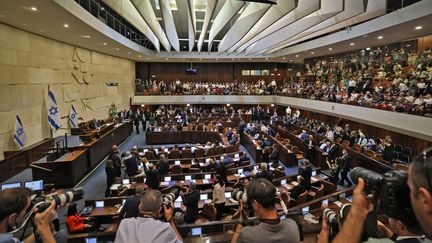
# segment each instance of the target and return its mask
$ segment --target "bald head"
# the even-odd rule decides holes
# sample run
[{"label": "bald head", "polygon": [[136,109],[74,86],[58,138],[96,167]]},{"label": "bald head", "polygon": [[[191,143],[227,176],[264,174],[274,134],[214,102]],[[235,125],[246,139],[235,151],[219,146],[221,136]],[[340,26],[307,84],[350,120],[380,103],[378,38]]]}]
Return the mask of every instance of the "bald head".
[{"label": "bald head", "polygon": [[140,202],[140,211],[148,212],[152,212],[153,213],[157,212],[161,209],[163,200],[162,198],[162,194],[157,190],[147,190],[142,196]]}]

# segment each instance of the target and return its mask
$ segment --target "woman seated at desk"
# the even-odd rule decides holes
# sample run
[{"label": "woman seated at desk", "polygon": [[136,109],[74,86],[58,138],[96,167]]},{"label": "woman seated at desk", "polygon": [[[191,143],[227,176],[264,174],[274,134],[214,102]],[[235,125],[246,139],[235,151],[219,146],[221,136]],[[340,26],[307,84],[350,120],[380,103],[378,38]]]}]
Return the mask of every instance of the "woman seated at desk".
[{"label": "woman seated at desk", "polygon": [[75,203],[71,203],[68,208],[67,216],[66,221],[67,227],[68,225],[69,232],[73,233],[77,233],[88,232],[92,230],[93,226],[89,218],[79,216],[77,210],[77,204]]}]

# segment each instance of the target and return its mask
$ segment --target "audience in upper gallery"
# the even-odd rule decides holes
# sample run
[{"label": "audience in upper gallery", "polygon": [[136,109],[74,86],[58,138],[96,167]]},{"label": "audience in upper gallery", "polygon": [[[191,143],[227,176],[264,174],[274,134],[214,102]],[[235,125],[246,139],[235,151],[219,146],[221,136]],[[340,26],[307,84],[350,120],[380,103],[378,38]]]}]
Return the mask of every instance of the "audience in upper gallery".
[{"label": "audience in upper gallery", "polygon": [[[401,112],[432,116],[432,52],[429,48],[416,55],[414,49],[407,54],[408,50],[391,48],[386,47],[373,49],[369,49],[348,53],[344,56],[315,58],[312,62],[306,64],[305,77],[313,77],[317,82],[284,82],[279,87],[274,85],[277,81],[273,81],[267,83],[263,80],[258,80],[255,84],[235,81],[228,83],[195,83],[187,82],[183,83],[183,88],[172,88],[177,86],[172,84],[166,85],[164,81],[137,81],[137,91],[142,91],[152,87],[150,94],[189,94],[212,95],[229,95],[233,94],[240,95],[269,95],[276,94],[356,105]],[[253,111],[254,117],[260,121],[260,114]],[[182,83],[179,79],[176,83]]]}]

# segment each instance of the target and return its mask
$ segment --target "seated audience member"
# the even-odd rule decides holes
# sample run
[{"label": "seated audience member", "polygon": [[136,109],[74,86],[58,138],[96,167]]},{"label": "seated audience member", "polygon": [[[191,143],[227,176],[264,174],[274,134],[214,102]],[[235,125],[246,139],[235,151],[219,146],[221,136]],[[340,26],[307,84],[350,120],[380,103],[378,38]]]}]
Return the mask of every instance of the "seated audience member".
[{"label": "seated audience member", "polygon": [[224,181],[221,177],[220,175],[217,175],[212,178],[214,178],[214,182],[212,195],[214,206],[216,207],[217,211],[216,220],[221,220],[225,207],[225,185]]},{"label": "seated audience member", "polygon": [[279,160],[279,151],[275,143],[274,145],[273,143],[272,147],[272,151],[269,156],[269,159],[270,161]]},{"label": "seated audience member", "polygon": [[[162,194],[156,190],[148,190],[142,195],[139,207],[139,211],[142,217],[131,218],[123,219],[120,224],[116,234],[115,242],[118,243],[141,242],[163,243],[168,242],[182,242],[182,239],[176,227],[173,217],[173,206],[167,208],[163,203]],[[167,222],[160,221],[162,208],[163,208],[164,216]]]},{"label": "seated audience member", "polygon": [[223,163],[226,165],[228,165],[232,163],[232,159],[231,156],[227,155],[228,154],[223,154]]},{"label": "seated audience member", "polygon": [[229,139],[229,143],[232,145],[235,145],[237,143],[238,139],[238,135],[236,131],[234,131],[232,135],[230,141]]},{"label": "seated audience member", "polygon": [[268,170],[268,165],[265,163],[261,163],[260,166],[260,172],[257,173],[256,176],[257,179],[260,178],[266,179],[267,180],[271,182],[272,182],[273,178],[273,172]]},{"label": "seated audience member", "polygon": [[299,196],[307,190],[307,186],[310,186],[310,182],[309,185],[308,185],[306,181],[303,177],[299,177],[298,181],[298,185],[294,187],[294,188],[291,192],[290,197],[296,200],[297,200],[298,196]]},{"label": "seated audience member", "polygon": [[306,130],[302,130],[302,131],[298,136],[301,140],[306,141],[308,139],[309,135],[308,135]]},{"label": "seated audience member", "polygon": [[[256,243],[269,242],[276,243],[280,242],[287,243],[296,243],[300,242],[300,238],[299,229],[295,221],[289,218],[280,221],[275,205],[276,205],[276,189],[272,183],[264,179],[256,179],[251,182],[247,190],[247,196],[248,200],[251,204],[256,216],[258,216],[261,222],[259,225],[243,227],[242,224],[237,224],[234,231],[231,242],[235,242],[239,243],[246,242],[251,243],[258,242]],[[240,214],[240,221],[244,220],[242,214]],[[240,203],[240,210],[242,210],[243,203]]]},{"label": "seated audience member", "polygon": [[207,165],[206,164],[205,171],[209,172],[210,171],[214,171],[216,169],[217,165],[215,161],[215,160],[210,158]]},{"label": "seated audience member", "polygon": [[189,224],[195,222],[197,218],[199,210],[198,209],[198,203],[200,199],[200,191],[196,189],[196,184],[192,182],[191,182],[188,188],[186,188],[186,192],[181,196],[183,203],[184,206],[186,206],[186,211],[185,222]]},{"label": "seated audience member", "polygon": [[149,188],[158,190],[159,188],[159,175],[155,165],[151,164],[147,167],[149,168],[145,171],[146,177],[145,183]]},{"label": "seated audience member", "polygon": [[[17,188],[0,190],[0,242],[5,243],[30,242],[36,242],[33,233],[22,241],[7,232],[13,227],[19,226],[24,223],[27,213],[31,206],[31,197],[33,193],[30,189],[22,187]],[[53,201],[50,206],[43,212],[36,212],[34,220],[36,228],[34,230],[39,234],[41,242],[48,243],[54,243],[56,242],[51,231],[51,222],[53,221],[55,213],[55,204]]]},{"label": "seated audience member", "polygon": [[139,206],[141,197],[144,192],[145,188],[142,186],[137,186],[135,190],[135,195],[128,197],[123,205],[123,206],[119,214],[120,220],[127,218],[138,217],[139,215]]},{"label": "seated audience member", "polygon": [[89,231],[94,227],[89,223],[89,219],[78,215],[77,204],[75,203],[71,203],[68,208],[66,223],[70,232],[73,233],[79,233]]}]

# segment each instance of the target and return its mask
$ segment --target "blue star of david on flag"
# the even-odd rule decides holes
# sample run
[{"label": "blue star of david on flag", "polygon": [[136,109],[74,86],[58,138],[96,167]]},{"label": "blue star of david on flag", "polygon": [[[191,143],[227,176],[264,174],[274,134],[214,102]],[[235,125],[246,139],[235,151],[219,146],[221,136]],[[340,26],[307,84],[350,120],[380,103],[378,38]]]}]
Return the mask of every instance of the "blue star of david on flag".
[{"label": "blue star of david on flag", "polygon": [[14,137],[14,141],[21,150],[25,145],[26,139],[26,135],[21,120],[17,114],[16,119],[16,121]]},{"label": "blue star of david on flag", "polygon": [[57,130],[59,129],[61,125],[60,122],[60,117],[57,103],[53,92],[49,89],[48,92],[48,104],[50,108],[48,110],[48,122],[52,129]]},{"label": "blue star of david on flag", "polygon": [[71,105],[69,119],[69,121],[71,128],[76,128],[77,126],[77,116],[78,114],[75,109],[73,105]]}]

